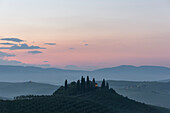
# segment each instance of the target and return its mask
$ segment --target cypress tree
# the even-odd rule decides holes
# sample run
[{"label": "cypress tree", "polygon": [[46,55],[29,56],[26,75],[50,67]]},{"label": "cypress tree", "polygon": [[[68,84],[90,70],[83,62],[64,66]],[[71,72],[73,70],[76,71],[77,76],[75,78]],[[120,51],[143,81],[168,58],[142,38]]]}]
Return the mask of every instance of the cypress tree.
[{"label": "cypress tree", "polygon": [[68,86],[67,85],[67,80],[65,80],[65,88],[66,90]]},{"label": "cypress tree", "polygon": [[85,78],[83,78],[83,91],[85,91]]},{"label": "cypress tree", "polygon": [[102,83],[101,88],[105,88],[105,79],[103,79]]},{"label": "cypress tree", "polygon": [[79,92],[80,88],[80,80],[78,80],[77,83],[77,89]]},{"label": "cypress tree", "polygon": [[83,81],[83,75],[81,78],[81,85]]},{"label": "cypress tree", "polygon": [[107,81],[106,86],[106,88],[109,89],[109,83]]},{"label": "cypress tree", "polygon": [[93,78],[92,85],[93,88],[95,88],[95,78]]},{"label": "cypress tree", "polygon": [[88,91],[90,87],[90,83],[89,76],[87,76],[87,89]]},{"label": "cypress tree", "polygon": [[85,79],[82,75],[81,82],[81,90],[84,91],[85,89]]},{"label": "cypress tree", "polygon": [[81,91],[83,88],[83,75],[81,78]]}]

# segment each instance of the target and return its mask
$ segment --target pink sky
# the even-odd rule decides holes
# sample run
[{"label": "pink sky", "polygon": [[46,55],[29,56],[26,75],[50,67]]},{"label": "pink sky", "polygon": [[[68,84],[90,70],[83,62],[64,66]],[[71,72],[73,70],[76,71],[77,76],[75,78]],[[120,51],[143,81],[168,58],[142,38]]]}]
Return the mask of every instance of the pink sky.
[{"label": "pink sky", "polygon": [[[1,60],[16,60],[26,64],[33,64],[37,65],[44,64],[49,64],[53,67],[63,68],[68,65],[75,65],[80,69],[92,69],[122,65],[161,65],[170,67],[170,52],[169,54],[170,46],[170,13],[169,2],[166,0],[158,0],[142,1],[128,0],[123,2],[114,0],[112,1],[89,1],[83,2],[77,1],[61,2],[53,0],[47,1],[43,0],[39,1],[39,0],[34,1],[30,0],[29,2],[25,0],[21,1],[17,0],[15,2],[10,0],[2,0],[0,3],[0,16],[1,14],[0,23],[0,38],[18,38],[24,40],[21,44],[27,43],[29,46],[33,45],[46,48],[47,49],[13,50],[1,49],[0,51],[10,54],[15,54],[15,57],[1,57]],[[28,51],[36,51],[34,50],[43,52],[38,54],[29,54]],[[43,43],[56,43],[56,45],[46,45]],[[5,43],[10,41],[2,41],[1,39],[0,43]],[[0,45],[0,47],[5,47],[4,45]]]}]

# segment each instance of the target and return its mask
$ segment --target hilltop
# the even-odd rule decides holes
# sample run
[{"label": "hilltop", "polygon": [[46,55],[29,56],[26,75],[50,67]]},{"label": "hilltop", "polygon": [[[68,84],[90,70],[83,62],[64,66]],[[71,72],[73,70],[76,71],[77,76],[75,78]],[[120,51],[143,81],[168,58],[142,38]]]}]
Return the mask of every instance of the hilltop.
[{"label": "hilltop", "polygon": [[[170,100],[166,98],[170,98],[170,83],[164,82],[143,82],[125,81],[119,81],[107,80],[110,86],[110,88],[112,88],[118,93],[131,99],[148,104],[158,106],[169,108],[170,108]],[[29,81],[31,82],[13,83],[0,82],[0,98],[3,99],[11,99],[14,97],[22,95],[50,95],[54,93],[60,86],[41,83],[37,83],[33,82]],[[101,83],[100,81],[96,81],[100,87]]]},{"label": "hilltop", "polygon": [[156,107],[150,106],[143,103],[140,103],[118,94],[115,90],[109,88],[109,83],[107,83],[104,79],[100,87],[97,83],[96,83],[94,78],[91,82],[89,79],[89,77],[87,77],[87,82],[82,76],[82,79],[72,83],[68,84],[66,79],[64,86],[62,86],[50,96],[32,96],[34,95],[16,97],[16,99],[12,101],[0,101],[0,112],[3,113],[56,113],[163,113],[170,113],[170,111],[167,109]]}]

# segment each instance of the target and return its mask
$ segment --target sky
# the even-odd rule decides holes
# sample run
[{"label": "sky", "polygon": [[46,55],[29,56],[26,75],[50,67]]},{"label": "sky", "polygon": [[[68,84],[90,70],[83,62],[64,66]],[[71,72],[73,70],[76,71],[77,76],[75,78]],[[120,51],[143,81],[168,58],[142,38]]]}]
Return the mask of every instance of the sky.
[{"label": "sky", "polygon": [[26,66],[29,65],[45,67],[54,67],[68,69],[78,69],[91,70],[99,68],[112,67],[122,65],[132,65],[139,66],[144,65],[165,66],[170,67],[170,12],[170,0],[0,0],[0,65],[22,65]]}]

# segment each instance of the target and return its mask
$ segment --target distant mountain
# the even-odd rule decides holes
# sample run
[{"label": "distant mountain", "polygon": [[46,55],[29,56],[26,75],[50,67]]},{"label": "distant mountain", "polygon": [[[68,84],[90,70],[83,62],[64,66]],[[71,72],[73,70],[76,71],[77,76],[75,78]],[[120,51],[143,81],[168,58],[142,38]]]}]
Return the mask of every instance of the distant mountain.
[{"label": "distant mountain", "polygon": [[170,82],[170,79],[165,79],[167,80],[162,80],[159,82]]},{"label": "distant mountain", "polygon": [[113,78],[113,75],[115,79],[127,80],[136,81],[136,80],[139,81],[155,81],[165,78],[170,78],[170,68],[158,66],[142,66],[138,67],[129,65],[124,65],[120,66],[111,68],[107,68],[96,70],[94,72],[99,74],[101,75],[105,74],[107,77],[107,73],[109,77]]},{"label": "distant mountain", "polygon": [[119,80],[138,81],[156,81],[164,79],[170,79],[170,68],[158,66],[142,66],[138,67],[127,65],[117,66],[119,67],[108,68],[100,69],[92,71],[71,70],[58,69],[54,68],[44,68],[34,67],[14,66],[7,66],[1,65],[0,68],[0,72],[1,76],[0,77],[0,81],[13,82],[33,81],[38,82],[48,83],[57,84],[61,85],[65,79],[66,77],[68,80],[69,81],[73,81],[80,78],[81,76],[85,76],[88,75],[92,77],[94,77],[98,80],[100,80],[104,78],[111,80]]},{"label": "distant mountain", "polygon": [[3,99],[12,99],[14,97],[22,95],[51,95],[57,88],[58,90],[58,86],[51,85],[47,84],[39,83],[30,82],[18,83],[10,83],[0,82],[0,98]]},{"label": "distant mountain", "polygon": [[83,72],[85,74],[87,72],[88,74],[88,71],[79,71],[71,70],[67,70],[52,68],[44,68],[28,66],[14,66],[0,65],[0,74],[1,74],[0,78],[0,82],[15,82],[32,81],[41,82],[45,83],[62,84],[61,80],[62,81],[64,81],[64,78],[68,77],[69,80],[74,80],[80,76]]},{"label": "distant mountain", "polygon": [[[120,95],[112,89],[110,89],[104,85],[101,87],[97,87],[95,83],[95,82],[90,81],[86,81],[82,79],[81,82],[72,82],[71,84],[65,85],[66,87],[61,86],[61,87],[50,96],[32,96],[34,95],[23,96],[17,97],[16,100],[10,101],[0,101],[0,112],[3,113],[56,113],[170,113],[170,110],[168,109],[152,106],[132,100],[127,98]],[[105,83],[104,81],[103,84]]]}]

